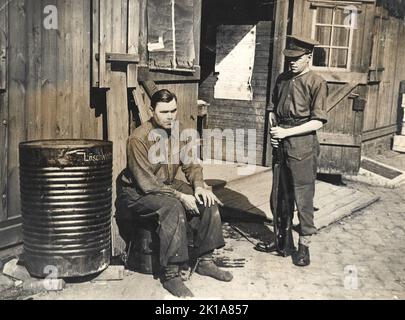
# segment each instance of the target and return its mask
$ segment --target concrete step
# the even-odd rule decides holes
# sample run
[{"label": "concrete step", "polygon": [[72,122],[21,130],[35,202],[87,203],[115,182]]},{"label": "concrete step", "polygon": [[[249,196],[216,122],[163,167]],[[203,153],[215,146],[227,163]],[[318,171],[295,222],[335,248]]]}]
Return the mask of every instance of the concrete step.
[{"label": "concrete step", "polygon": [[[272,215],[269,202],[272,185],[272,171],[268,168],[261,167],[260,169],[251,175],[244,177],[236,176],[229,178],[226,184],[214,186],[214,190],[216,194],[225,206],[227,218],[244,219],[253,219],[272,220]],[[379,200],[379,197],[367,194],[346,186],[339,186],[321,181],[317,180],[314,205],[318,210],[315,211],[315,224],[319,230],[355,212],[365,208],[375,202]],[[225,165],[218,174],[218,179],[221,180],[221,174],[224,176],[227,169]],[[296,215],[294,223],[298,223]]]}]

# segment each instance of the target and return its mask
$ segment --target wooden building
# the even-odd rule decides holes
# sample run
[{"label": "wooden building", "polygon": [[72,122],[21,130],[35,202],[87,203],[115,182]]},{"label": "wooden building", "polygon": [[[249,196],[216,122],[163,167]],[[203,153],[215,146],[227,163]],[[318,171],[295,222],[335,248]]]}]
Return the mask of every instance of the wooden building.
[{"label": "wooden building", "polygon": [[[287,34],[299,34],[318,39],[322,45],[315,53],[313,66],[329,83],[329,122],[320,134],[322,144],[321,167],[325,173],[357,173],[362,152],[372,152],[377,144],[389,149],[391,135],[398,130],[398,108],[399,82],[405,79],[405,67],[401,60],[405,53],[405,2],[401,0],[380,1],[366,0],[339,1],[325,0],[84,0],[0,0],[0,193],[0,249],[21,242],[21,214],[19,192],[18,144],[22,141],[40,139],[88,138],[111,140],[114,144],[114,178],[126,164],[125,144],[132,128],[148,118],[149,93],[141,83],[151,81],[176,93],[180,107],[180,120],[189,127],[196,128],[198,112],[197,99],[208,101],[208,127],[224,129],[256,129],[256,149],[256,164],[271,165],[271,150],[268,144],[265,109],[277,75],[286,68],[282,52]],[[113,225],[113,254],[122,253],[123,245]],[[241,52],[243,60],[232,68],[233,62]],[[239,83],[239,87],[227,84]]]},{"label": "wooden building", "polygon": [[[359,171],[361,153],[368,154],[390,148],[392,136],[398,129],[398,120],[400,81],[405,79],[405,70],[400,58],[404,56],[405,30],[405,2],[400,0],[365,0],[345,1],[319,0],[251,1],[207,0],[203,2],[202,21],[201,63],[202,73],[199,96],[210,104],[208,114],[208,128],[257,128],[257,164],[271,165],[271,147],[268,143],[265,110],[276,76],[287,69],[282,52],[287,34],[295,34],[318,40],[322,44],[315,51],[312,67],[328,82],[328,123],[319,135],[322,146],[320,167],[321,172],[355,174]],[[254,64],[251,75],[252,99],[237,96],[233,99],[215,96],[216,83],[221,76],[217,69],[221,62],[217,57],[227,47],[236,48],[244,31],[240,26],[256,26],[256,45],[254,49]],[[226,70],[234,79],[243,66],[235,65],[233,71]],[[233,31],[224,41],[222,35],[227,30],[224,26]],[[245,52],[239,51],[241,59]],[[234,81],[229,81],[231,88]]]},{"label": "wooden building", "polygon": [[[131,130],[140,122],[148,119],[148,94],[139,83],[154,80],[158,88],[163,86],[176,92],[180,107],[179,118],[189,127],[196,127],[199,68],[199,38],[201,1],[186,0],[68,0],[0,0],[0,146],[0,189],[1,193],[0,214],[0,249],[21,242],[21,210],[19,190],[19,171],[18,144],[25,140],[85,138],[111,140],[114,145],[113,165],[114,179],[126,165],[126,141]],[[113,254],[119,254],[124,246],[113,223]],[[174,12],[177,19],[172,19]]]}]

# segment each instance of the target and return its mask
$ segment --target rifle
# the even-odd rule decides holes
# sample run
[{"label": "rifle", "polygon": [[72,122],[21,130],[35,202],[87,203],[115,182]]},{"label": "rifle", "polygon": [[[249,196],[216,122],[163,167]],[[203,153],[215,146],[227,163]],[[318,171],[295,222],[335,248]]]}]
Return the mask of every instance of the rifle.
[{"label": "rifle", "polygon": [[[294,202],[288,189],[288,184],[292,181],[287,170],[285,160],[285,156],[281,145],[282,141],[280,139],[279,145],[273,152],[274,159],[273,164],[273,183],[270,201],[271,208],[273,215],[273,220],[275,239],[275,244],[277,252],[284,257],[291,255],[295,248],[294,249],[292,230],[292,222],[294,206]],[[278,124],[270,119],[269,125],[270,129],[278,125]]]}]

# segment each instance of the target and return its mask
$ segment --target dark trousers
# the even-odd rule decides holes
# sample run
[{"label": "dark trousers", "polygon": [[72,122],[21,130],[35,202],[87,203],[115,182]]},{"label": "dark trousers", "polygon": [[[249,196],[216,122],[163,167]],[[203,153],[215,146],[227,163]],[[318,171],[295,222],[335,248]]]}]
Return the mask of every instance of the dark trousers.
[{"label": "dark trousers", "polygon": [[[314,133],[301,136],[295,136],[284,139],[279,146],[283,155],[284,163],[281,167],[284,172],[279,176],[284,178],[279,182],[285,184],[285,189],[288,193],[283,195],[288,203],[288,208],[293,211],[294,205],[294,201],[297,207],[300,226],[299,235],[304,236],[315,234],[317,230],[314,224],[314,209],[313,202],[315,191],[315,184],[319,152],[319,145],[316,134]],[[279,188],[281,191],[283,188]]]},{"label": "dark trousers", "polygon": [[[134,228],[136,223],[146,219],[156,225],[156,232],[159,238],[160,255],[159,257],[161,266],[166,266],[169,264],[186,262],[189,258],[188,251],[189,242],[192,242],[197,254],[200,256],[213,250],[225,246],[222,230],[222,224],[217,205],[209,207],[198,205],[200,216],[193,215],[186,211],[180,201],[173,197],[162,195],[149,194],[139,197],[134,202],[129,199],[134,190],[126,190],[126,188],[122,188],[122,193],[118,196],[126,206],[126,210],[121,206],[117,204],[117,223],[120,229],[128,228],[129,226]],[[177,179],[172,186],[175,190],[188,194],[193,194],[192,188],[187,184]]]}]

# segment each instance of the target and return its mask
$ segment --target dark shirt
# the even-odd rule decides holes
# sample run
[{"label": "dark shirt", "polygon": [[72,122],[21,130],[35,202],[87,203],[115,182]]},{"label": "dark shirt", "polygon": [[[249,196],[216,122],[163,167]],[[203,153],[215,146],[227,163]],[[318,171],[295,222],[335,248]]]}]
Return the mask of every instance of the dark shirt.
[{"label": "dark shirt", "polygon": [[[204,187],[202,167],[197,162],[183,161],[185,159],[181,154],[181,150],[183,150],[187,142],[176,140],[180,146],[176,149],[172,138],[165,139],[166,135],[163,129],[151,132],[154,129],[158,129],[152,118],[143,124],[134,131],[128,139],[127,145],[128,169],[122,179],[126,183],[131,185],[137,189],[141,194],[159,194],[172,196],[179,198],[181,193],[177,191],[171,186],[180,166],[188,181],[193,185],[194,189],[197,187]],[[149,151],[158,146],[162,138],[166,143],[168,150],[163,152],[169,154],[178,152],[176,156],[170,157],[166,156],[164,160],[157,163],[149,160]]]},{"label": "dark shirt", "polygon": [[266,110],[276,113],[281,122],[284,120],[319,120],[326,124],[327,120],[326,110],[327,88],[326,82],[322,77],[311,71],[295,76],[292,72],[288,71],[280,75],[277,79],[270,103]]}]

